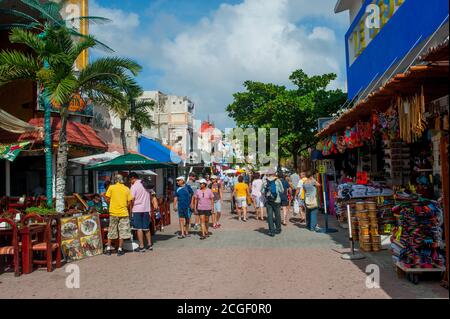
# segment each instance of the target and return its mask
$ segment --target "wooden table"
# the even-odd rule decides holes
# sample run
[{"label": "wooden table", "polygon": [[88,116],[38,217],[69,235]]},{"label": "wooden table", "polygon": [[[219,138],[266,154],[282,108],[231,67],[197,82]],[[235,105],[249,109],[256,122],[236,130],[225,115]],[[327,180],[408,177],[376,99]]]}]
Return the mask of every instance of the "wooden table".
[{"label": "wooden table", "polygon": [[33,269],[32,256],[33,252],[32,251],[32,244],[31,239],[33,235],[40,233],[45,232],[47,225],[46,223],[41,223],[37,224],[33,224],[20,228],[19,231],[21,237],[22,249],[22,273],[27,274],[31,273]]}]

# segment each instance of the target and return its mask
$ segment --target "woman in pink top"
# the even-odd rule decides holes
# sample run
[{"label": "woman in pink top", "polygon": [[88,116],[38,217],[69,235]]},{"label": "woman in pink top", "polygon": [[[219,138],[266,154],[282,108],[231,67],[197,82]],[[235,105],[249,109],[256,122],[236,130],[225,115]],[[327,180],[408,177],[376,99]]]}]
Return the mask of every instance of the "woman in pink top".
[{"label": "woman in pink top", "polygon": [[213,193],[211,189],[207,188],[207,181],[203,178],[200,182],[200,189],[197,190],[194,196],[194,206],[196,214],[200,215],[201,225],[201,230],[202,234],[200,238],[202,241],[209,236],[209,232],[208,228],[209,222],[209,218],[212,214],[214,207],[214,197]]}]

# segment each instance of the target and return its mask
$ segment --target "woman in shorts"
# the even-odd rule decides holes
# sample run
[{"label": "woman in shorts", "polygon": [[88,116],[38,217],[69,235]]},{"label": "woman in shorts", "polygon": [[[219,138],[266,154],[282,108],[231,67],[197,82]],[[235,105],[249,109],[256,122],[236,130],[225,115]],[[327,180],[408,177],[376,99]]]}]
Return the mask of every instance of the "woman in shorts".
[{"label": "woman in shorts", "polygon": [[252,183],[251,193],[253,202],[255,208],[256,218],[258,220],[263,220],[263,209],[264,205],[262,193],[262,186],[263,182],[261,178],[259,173],[255,173]]},{"label": "woman in shorts", "polygon": [[194,208],[196,213],[200,216],[201,228],[201,234],[200,239],[203,240],[209,237],[209,217],[211,216],[214,209],[214,196],[212,191],[207,186],[207,182],[205,179],[201,179],[199,183],[200,183],[200,189],[197,190],[194,196]]}]

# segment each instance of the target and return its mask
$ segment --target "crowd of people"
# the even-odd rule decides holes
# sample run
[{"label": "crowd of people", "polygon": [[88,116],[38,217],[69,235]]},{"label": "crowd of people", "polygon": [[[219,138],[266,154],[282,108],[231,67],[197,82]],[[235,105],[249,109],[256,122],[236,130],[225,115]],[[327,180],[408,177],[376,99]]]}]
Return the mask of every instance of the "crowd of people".
[{"label": "crowd of people", "polygon": [[221,228],[220,220],[223,203],[223,192],[228,189],[231,193],[231,211],[236,213],[239,222],[248,222],[249,207],[253,206],[257,220],[267,220],[269,233],[272,237],[281,232],[282,225],[287,226],[290,214],[299,215],[301,223],[312,231],[318,231],[317,219],[318,207],[317,189],[320,185],[314,178],[312,174],[307,172],[288,174],[278,173],[274,170],[269,170],[263,174],[258,173],[228,174],[219,177],[215,175],[197,178],[196,173],[190,173],[187,182],[183,176],[177,178],[177,188],[175,192],[174,209],[178,213],[180,226],[180,234],[178,238],[182,239],[190,236],[190,229],[199,232],[201,241],[212,235],[209,231],[210,217],[213,229]]},{"label": "crowd of people", "polygon": [[[210,225],[214,229],[219,229],[224,198],[224,191],[228,189],[231,193],[231,212],[236,213],[238,222],[248,222],[249,208],[253,206],[256,220],[267,221],[268,235],[273,237],[282,232],[282,225],[287,226],[290,214],[299,215],[301,223],[308,229],[312,231],[318,231],[317,219],[318,207],[317,189],[320,185],[310,172],[294,173],[290,175],[273,170],[269,170],[262,174],[258,173],[248,174],[223,175],[219,177],[215,175],[198,176],[194,173],[190,173],[187,180],[183,175],[177,178],[174,193],[173,210],[178,214],[179,222],[179,239],[191,237],[192,232],[198,233],[200,240],[205,240],[211,236]],[[110,256],[113,250],[112,245],[112,240],[118,240],[117,255],[121,256],[125,254],[124,241],[132,238],[132,230],[136,231],[137,239],[139,244],[134,252],[143,252],[154,249],[150,230],[151,222],[150,214],[152,210],[158,215],[158,202],[155,192],[149,186],[144,184],[137,174],[133,172],[128,175],[129,188],[125,183],[124,177],[119,174],[115,176],[113,184],[105,185],[105,192],[93,198],[89,206],[102,208],[102,201],[106,202],[110,216],[108,234],[108,241],[104,253]]]}]

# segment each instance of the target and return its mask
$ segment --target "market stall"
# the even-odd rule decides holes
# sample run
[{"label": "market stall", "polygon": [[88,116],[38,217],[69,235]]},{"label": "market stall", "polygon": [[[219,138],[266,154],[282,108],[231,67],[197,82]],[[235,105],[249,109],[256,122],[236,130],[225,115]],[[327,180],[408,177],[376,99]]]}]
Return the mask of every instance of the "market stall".
[{"label": "market stall", "polygon": [[[402,271],[409,272],[408,268],[419,272],[425,269],[443,272],[448,262],[448,245],[446,245],[445,223],[449,218],[444,215],[448,204],[448,156],[441,155],[443,149],[448,151],[449,112],[448,89],[443,87],[443,83],[448,77],[448,41],[439,48],[441,54],[433,53],[425,54],[422,58],[423,64],[410,66],[408,70],[395,76],[328,125],[317,135],[322,139],[317,147],[326,159],[333,159],[340,172],[340,181],[336,198],[336,211],[340,221],[346,224],[349,208],[353,235],[359,242],[360,248],[365,251],[378,251],[378,235],[389,235],[391,243],[390,249],[393,257],[393,263]],[[412,275],[411,280],[417,283],[417,278]],[[437,56],[445,61],[433,59]]]}]

